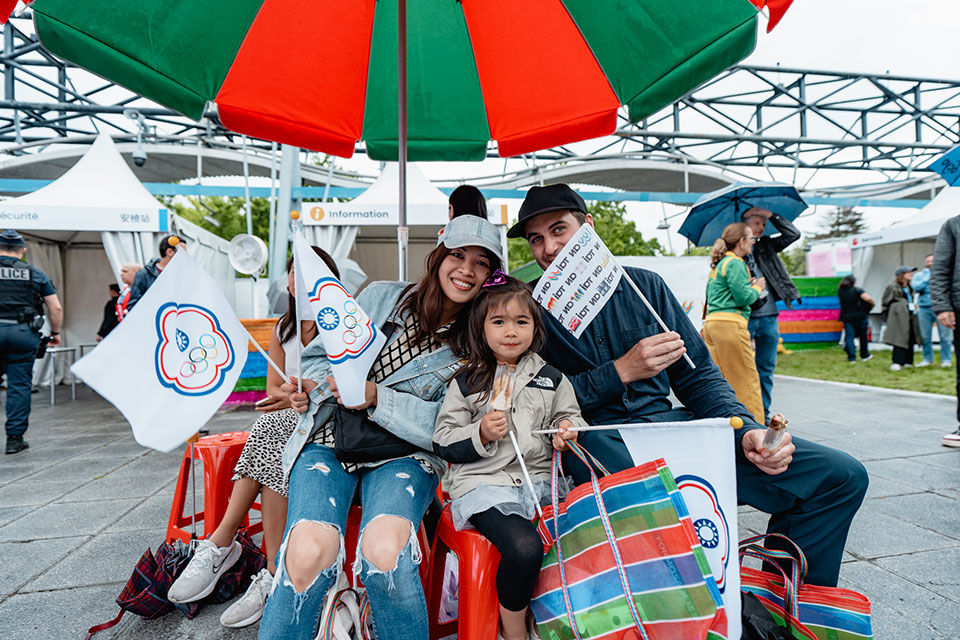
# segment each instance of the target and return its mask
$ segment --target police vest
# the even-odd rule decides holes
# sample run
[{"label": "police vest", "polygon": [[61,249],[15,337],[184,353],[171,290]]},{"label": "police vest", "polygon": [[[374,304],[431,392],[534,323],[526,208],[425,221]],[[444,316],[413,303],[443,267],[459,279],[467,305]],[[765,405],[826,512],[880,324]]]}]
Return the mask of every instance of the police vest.
[{"label": "police vest", "polygon": [[19,261],[11,266],[7,261],[0,260],[0,319],[13,320],[21,322],[28,322],[38,315],[37,300],[33,285],[33,274],[29,266]]}]

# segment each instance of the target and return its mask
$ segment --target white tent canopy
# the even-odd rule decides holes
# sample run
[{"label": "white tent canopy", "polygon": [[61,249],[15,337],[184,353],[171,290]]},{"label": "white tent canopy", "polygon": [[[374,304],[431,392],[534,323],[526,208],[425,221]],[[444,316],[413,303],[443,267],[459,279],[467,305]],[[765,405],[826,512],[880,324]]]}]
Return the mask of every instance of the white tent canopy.
[{"label": "white tent canopy", "polygon": [[[348,256],[357,262],[372,279],[395,279],[397,275],[397,226],[399,222],[399,164],[394,162],[385,163],[379,177],[369,188],[349,202],[304,202],[301,210],[305,233],[308,240],[330,252],[343,271],[344,267],[342,260]],[[425,256],[435,248],[438,231],[448,222],[449,198],[425,176],[414,162],[407,165],[407,206],[409,233],[409,280],[416,280],[421,276]],[[488,219],[505,224],[505,214],[494,216],[488,205]]]},{"label": "white tent canopy", "polygon": [[[145,263],[158,255],[159,240],[172,231],[185,237],[188,250],[214,278],[232,303],[234,296],[234,273],[227,256],[228,242],[177,216],[168,213],[164,205],[153,197],[134,175],[109,136],[102,133],[80,160],[56,181],[32,193],[0,202],[0,228],[15,228],[27,239],[26,261],[41,269],[51,278],[64,308],[63,344],[67,346],[93,342],[108,298],[107,285],[119,281],[120,267],[127,262]],[[39,366],[35,371],[35,381],[49,380],[49,373]]]},{"label": "white tent canopy", "polygon": [[[915,215],[897,222],[883,229],[854,236],[849,239],[852,251],[853,273],[857,280],[857,284],[872,296],[879,303],[883,290],[892,281],[894,270],[900,265],[923,267],[924,257],[933,252],[936,237],[945,221],[960,214],[960,187],[947,187]],[[879,313],[879,305],[874,311]]]}]

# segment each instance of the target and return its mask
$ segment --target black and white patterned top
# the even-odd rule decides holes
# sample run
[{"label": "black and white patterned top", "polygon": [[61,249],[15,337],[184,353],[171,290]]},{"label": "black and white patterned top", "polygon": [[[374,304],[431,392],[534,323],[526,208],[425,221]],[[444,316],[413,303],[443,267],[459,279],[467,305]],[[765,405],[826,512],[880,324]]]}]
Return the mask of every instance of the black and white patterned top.
[{"label": "black and white patterned top", "polygon": [[[397,327],[396,331],[402,331],[400,336],[382,350],[371,368],[368,380],[376,384],[381,382],[415,358],[423,354],[432,352],[442,346],[438,338],[449,329],[450,323],[439,328],[436,335],[429,336],[427,340],[417,343],[412,343],[418,322],[415,313],[410,313],[404,321],[403,325]],[[334,422],[332,418],[313,435],[308,442],[333,448],[335,443]],[[351,473],[362,467],[371,465],[365,464],[340,462],[346,473]],[[385,460],[376,464],[382,464]]]}]

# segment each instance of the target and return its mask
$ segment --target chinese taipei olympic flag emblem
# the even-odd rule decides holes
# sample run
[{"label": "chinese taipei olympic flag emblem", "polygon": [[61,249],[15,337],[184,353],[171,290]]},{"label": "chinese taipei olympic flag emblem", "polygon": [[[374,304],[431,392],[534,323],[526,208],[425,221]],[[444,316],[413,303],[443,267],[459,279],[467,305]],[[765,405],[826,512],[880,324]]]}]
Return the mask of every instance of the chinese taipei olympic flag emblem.
[{"label": "chinese taipei olympic flag emblem", "polygon": [[385,336],[319,257],[313,251],[299,232],[294,239],[295,264],[294,268],[298,317],[303,320],[313,320],[316,324],[344,406],[359,406],[365,401],[365,383],[368,372],[385,342]]},{"label": "chinese taipei olympic flag emblem", "polygon": [[170,302],[160,307],[156,315],[157,344],[156,349],[156,370],[159,381],[164,386],[184,395],[202,395],[212,393],[221,387],[228,371],[235,365],[235,353],[233,345],[221,328],[219,320],[213,312],[201,306],[188,304],[182,305]]},{"label": "chinese taipei olympic flag emblem", "polygon": [[213,280],[185,250],[179,250],[156,280],[122,322],[92,351],[73,366],[73,372],[124,414],[140,444],[165,452],[176,449],[206,424],[234,388],[247,359],[247,334],[229,303]]},{"label": "chinese taipei olympic flag emblem", "polygon": [[339,281],[332,277],[318,279],[309,295],[311,306],[320,306],[315,322],[321,331],[333,334],[332,338],[337,347],[335,352],[328,351],[327,356],[331,364],[342,364],[348,360],[361,357],[376,339],[378,335],[377,328]]}]

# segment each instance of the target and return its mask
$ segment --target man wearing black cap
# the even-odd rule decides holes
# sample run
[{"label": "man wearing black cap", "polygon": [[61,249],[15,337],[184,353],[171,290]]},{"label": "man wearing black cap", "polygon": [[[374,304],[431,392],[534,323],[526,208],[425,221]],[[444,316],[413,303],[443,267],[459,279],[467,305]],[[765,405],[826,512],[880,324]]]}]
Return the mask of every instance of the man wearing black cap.
[{"label": "man wearing black cap", "polygon": [[33,364],[40,342],[39,331],[43,324],[43,304],[47,306],[51,333],[50,346],[60,345],[60,331],[63,314],[61,305],[51,281],[41,270],[21,262],[26,249],[24,239],[14,230],[0,231],[0,356],[7,375],[6,424],[6,454],[15,454],[29,447],[23,436],[29,424]]},{"label": "man wearing black cap", "polygon": [[[809,583],[836,586],[848,528],[866,493],[868,480],[862,464],[844,453],[787,435],[777,449],[767,452],[760,449],[764,430],[755,422],[709,356],[707,348],[674,295],[659,276],[651,271],[627,267],[624,276],[631,277],[672,332],[664,332],[627,282],[621,282],[604,307],[577,340],[549,314],[545,314],[547,343],[541,355],[571,379],[585,420],[593,425],[690,420],[694,418],[741,416],[745,426],[737,431],[735,458],[739,501],[772,514],[768,530],[789,535],[810,559]],[[546,269],[582,224],[594,224],[582,198],[566,184],[530,188],[520,210],[518,223],[507,233],[509,237],[526,237],[537,264]],[[620,471],[634,464],[617,430],[582,432],[579,441],[611,471]],[[590,477],[574,457],[567,468],[579,483]],[[684,407],[675,409],[668,397],[672,390]],[[697,366],[694,370],[681,359],[685,352]],[[778,546],[775,538],[767,545]]]},{"label": "man wearing black cap", "polygon": [[[185,247],[186,243],[183,239],[173,235],[163,237],[159,245],[159,251],[160,257],[152,260],[142,269],[138,271],[130,288],[129,298],[126,305],[127,312],[131,311],[136,304],[154,282],[176,253],[177,243]],[[172,243],[171,239],[176,239]]]}]

